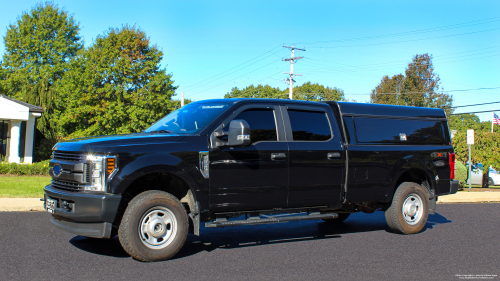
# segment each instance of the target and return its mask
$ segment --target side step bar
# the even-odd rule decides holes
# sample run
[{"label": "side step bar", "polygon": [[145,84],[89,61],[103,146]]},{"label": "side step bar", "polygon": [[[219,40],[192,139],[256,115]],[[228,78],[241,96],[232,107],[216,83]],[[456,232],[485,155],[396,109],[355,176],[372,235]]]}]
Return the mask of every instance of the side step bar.
[{"label": "side step bar", "polygon": [[260,218],[253,218],[242,220],[229,220],[218,218],[213,222],[209,222],[205,223],[205,227],[210,228],[226,227],[230,227],[244,225],[256,225],[263,224],[280,223],[294,221],[314,220],[325,219],[333,219],[338,218],[338,213],[319,214],[321,213],[314,213],[307,215],[296,215],[276,217]]}]

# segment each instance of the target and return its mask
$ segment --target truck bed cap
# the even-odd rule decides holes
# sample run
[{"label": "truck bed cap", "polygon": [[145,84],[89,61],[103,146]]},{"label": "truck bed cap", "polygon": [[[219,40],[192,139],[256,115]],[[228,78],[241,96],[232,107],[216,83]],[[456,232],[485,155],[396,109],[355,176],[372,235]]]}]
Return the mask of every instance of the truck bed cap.
[{"label": "truck bed cap", "polygon": [[396,117],[439,118],[446,119],[446,115],[443,109],[418,107],[389,105],[346,102],[341,102],[329,101],[325,102],[334,108],[339,108],[342,115],[345,116],[385,116]]}]

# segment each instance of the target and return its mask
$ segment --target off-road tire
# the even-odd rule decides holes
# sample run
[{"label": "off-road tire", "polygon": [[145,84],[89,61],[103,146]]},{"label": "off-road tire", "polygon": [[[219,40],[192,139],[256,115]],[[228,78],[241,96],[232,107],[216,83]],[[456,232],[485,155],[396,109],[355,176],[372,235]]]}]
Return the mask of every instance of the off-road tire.
[{"label": "off-road tire", "polygon": [[[124,250],[135,259],[146,262],[159,261],[170,259],[181,249],[185,242],[188,234],[188,217],[184,208],[177,198],[166,192],[154,190],[141,193],[133,198],[126,209],[120,224],[118,232],[119,240]],[[170,235],[161,245],[162,237],[157,238],[149,235],[144,226],[150,224],[144,223],[147,221],[154,222],[149,218],[155,216],[160,223],[157,224],[164,234],[169,233]],[[150,237],[159,245],[153,244],[149,244],[147,239],[142,237]],[[165,216],[168,216],[170,223],[162,223]],[[160,235],[155,232],[154,235]]]},{"label": "off-road tire", "polygon": [[422,186],[413,182],[404,182],[400,184],[395,193],[390,207],[385,211],[385,215],[388,226],[397,233],[404,234],[412,234],[419,233],[424,227],[427,221],[429,206],[429,200]]},{"label": "off-road tire", "polygon": [[322,219],[326,222],[332,224],[337,224],[341,223],[347,219],[350,215],[350,213],[338,213],[338,217],[334,219]]}]

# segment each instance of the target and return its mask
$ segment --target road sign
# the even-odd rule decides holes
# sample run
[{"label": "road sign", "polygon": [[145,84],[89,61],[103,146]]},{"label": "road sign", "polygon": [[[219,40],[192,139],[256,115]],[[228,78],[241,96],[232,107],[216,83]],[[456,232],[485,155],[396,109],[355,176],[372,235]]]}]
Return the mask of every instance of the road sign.
[{"label": "road sign", "polygon": [[467,132],[467,144],[472,145],[470,144],[474,144],[474,129],[468,129]]}]

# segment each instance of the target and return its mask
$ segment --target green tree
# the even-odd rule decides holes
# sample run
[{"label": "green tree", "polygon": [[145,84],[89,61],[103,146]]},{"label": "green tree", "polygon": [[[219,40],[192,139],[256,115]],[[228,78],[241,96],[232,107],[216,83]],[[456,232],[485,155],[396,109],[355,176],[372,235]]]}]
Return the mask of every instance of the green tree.
[{"label": "green tree", "polygon": [[171,74],[167,74],[165,69],[160,69],[160,64],[163,54],[155,45],[151,45],[149,39],[143,31],[135,27],[125,26],[120,29],[110,29],[103,35],[97,37],[95,43],[86,50],[71,64],[71,68],[64,77],[60,88],[62,99],[59,109],[60,114],[61,130],[68,138],[110,134],[117,134],[138,132],[146,128],[178,106],[180,102],[171,100],[176,87],[172,85]]},{"label": "green tree", "polygon": [[450,130],[456,130],[462,132],[467,130],[468,129],[473,129],[477,130],[481,127],[481,123],[479,118],[477,115],[473,114],[461,114],[457,115],[452,115],[448,116],[448,122]]},{"label": "green tree", "polygon": [[225,95],[224,98],[268,98],[281,99],[285,99],[289,96],[278,88],[275,88],[268,85],[259,85],[257,86],[251,85],[244,88],[240,90],[236,87],[232,88],[230,92]]},{"label": "green tree", "polygon": [[[49,87],[62,77],[63,73],[67,70],[68,61],[76,56],[77,52],[84,46],[79,33],[79,25],[68,13],[52,3],[45,4],[39,4],[32,8],[30,12],[24,12],[14,24],[10,24],[4,37],[5,51],[2,63],[2,69],[3,75],[0,74],[0,89],[7,95],[19,99],[24,99],[27,92],[31,90],[39,82],[45,79],[48,83]],[[43,104],[34,104],[39,106]]]},{"label": "green tree", "polygon": [[404,74],[399,74],[392,77],[384,76],[379,84],[372,91],[370,98],[370,103],[401,105],[427,107],[441,108],[445,109],[448,113],[452,113],[452,97],[447,94],[438,92],[440,89],[440,78],[434,71],[434,67],[432,63],[432,57],[427,54],[418,55],[418,53],[409,64]]},{"label": "green tree", "polygon": [[[317,84],[312,84],[311,82],[307,82],[300,86],[294,87],[293,91],[294,93],[294,99],[299,100],[324,101],[328,100],[339,101],[344,101],[344,92],[340,89],[327,87]],[[262,98],[285,99],[289,98],[289,89],[281,90],[279,88],[275,88],[268,85],[259,85],[257,86],[251,85],[240,90],[239,88],[235,87],[230,92],[225,95],[225,98]]]},{"label": "green tree", "polygon": [[[335,88],[326,87],[322,85],[316,84],[312,84],[311,82],[307,82],[302,85],[297,87],[294,87],[293,91],[294,95],[294,99],[300,100],[321,101],[344,101],[344,94],[343,90],[333,87]],[[285,92],[288,93],[287,89]]]},{"label": "green tree", "polygon": [[[491,132],[491,121],[487,121],[481,122],[478,116],[474,114],[459,114],[455,115],[448,115],[448,123],[451,130],[456,130],[461,132],[465,131],[469,129],[473,129],[477,131]],[[494,126],[494,132],[500,132],[500,126]]]},{"label": "green tree", "polygon": [[[474,163],[482,163],[484,167],[493,166],[497,171],[500,167],[500,158],[497,156],[500,155],[500,133],[485,131],[475,131],[474,143],[471,147],[471,161]],[[468,152],[467,135],[466,131],[460,131],[454,136],[453,141],[454,150],[456,154],[456,160],[465,163],[468,161]],[[488,171],[488,168],[484,168],[483,172],[485,175]]]}]

